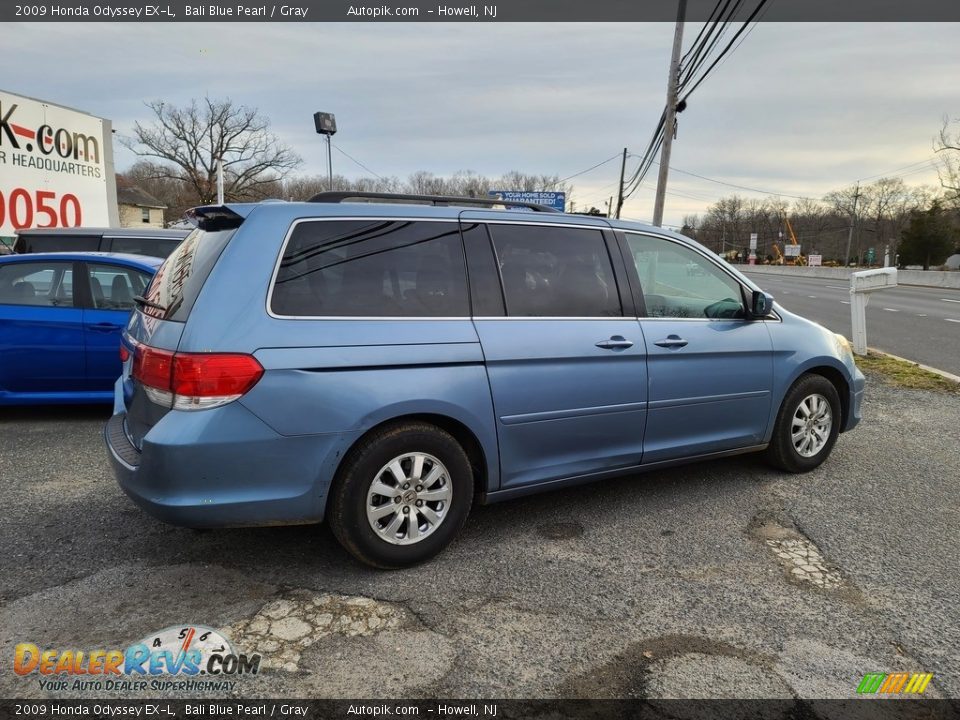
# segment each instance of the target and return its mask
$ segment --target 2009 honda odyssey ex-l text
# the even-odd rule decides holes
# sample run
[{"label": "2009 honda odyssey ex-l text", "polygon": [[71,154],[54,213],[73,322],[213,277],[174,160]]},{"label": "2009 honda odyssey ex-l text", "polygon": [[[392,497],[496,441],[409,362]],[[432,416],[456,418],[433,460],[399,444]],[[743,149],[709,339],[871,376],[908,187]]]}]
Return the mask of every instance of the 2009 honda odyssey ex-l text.
[{"label": "2009 honda odyssey ex-l text", "polygon": [[426,560],[446,546],[463,526],[471,505],[692,460],[763,450],[774,465],[792,473],[810,470],[826,460],[839,434],[858,424],[864,384],[845,339],[780,307],[750,280],[692,240],[654,227],[555,212],[536,206],[497,211],[474,199],[324,193],[307,203],[272,202],[197,208],[191,212],[197,227],[163,264],[133,313],[123,336],[123,374],[116,386],[115,414],[104,430],[112,463],[122,488],[141,508],[164,521],[192,528],[327,522],[351,554],[377,567],[395,568]]}]

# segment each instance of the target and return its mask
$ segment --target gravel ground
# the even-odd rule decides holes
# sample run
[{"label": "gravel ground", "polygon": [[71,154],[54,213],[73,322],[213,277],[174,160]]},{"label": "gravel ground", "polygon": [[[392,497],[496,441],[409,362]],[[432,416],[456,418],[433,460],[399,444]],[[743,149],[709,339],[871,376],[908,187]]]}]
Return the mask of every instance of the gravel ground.
[{"label": "gravel ground", "polygon": [[223,629],[241,650],[264,655],[263,672],[238,678],[230,694],[242,697],[619,697],[715,697],[850,698],[865,672],[933,672],[928,697],[960,697],[960,572],[960,455],[957,451],[960,397],[890,388],[871,381],[862,426],[841,437],[829,462],[804,477],[778,474],[754,456],[717,461],[554,492],[474,510],[462,537],[433,563],[388,574],[360,566],[340,550],[325,526],[198,532],[165,526],[138,511],[117,488],[99,435],[108,411],[87,408],[0,410],[0,506],[5,510],[0,532],[0,694],[5,697],[45,697],[36,675],[17,677],[11,670],[14,645],[22,641],[59,649],[121,648],[169,625],[196,623]]}]

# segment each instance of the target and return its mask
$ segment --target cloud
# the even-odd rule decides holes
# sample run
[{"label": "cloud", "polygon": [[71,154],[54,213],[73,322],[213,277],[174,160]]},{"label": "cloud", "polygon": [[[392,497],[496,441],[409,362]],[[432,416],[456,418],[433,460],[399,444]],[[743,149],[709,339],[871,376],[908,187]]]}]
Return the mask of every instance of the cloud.
[{"label": "cloud", "polygon": [[[663,106],[672,26],[668,24],[183,24],[26,24],[13,25],[5,35],[5,57],[16,58],[16,72],[8,74],[5,89],[79,108],[112,119],[119,133],[127,133],[134,122],[150,120],[143,102],[159,98],[178,105],[208,93],[260,108],[280,135],[306,159],[305,172],[323,173],[326,155],[310,119],[316,109],[335,112],[340,130],[334,141],[379,174],[404,176],[420,168],[443,174],[466,168],[493,176],[512,169],[568,176],[628,147],[638,154],[646,145]],[[703,175],[747,186],[815,196],[862,178],[932,156],[931,140],[945,112],[957,114],[955,82],[960,66],[955,24],[784,24],[766,23],[759,25],[694,94],[681,117],[671,165]],[[712,200],[736,190],[674,173],[666,220],[677,224],[686,212],[702,212]],[[575,179],[576,197],[598,206],[615,192],[619,163],[612,162]],[[652,213],[652,190],[645,186],[627,205],[628,214],[646,218]],[[352,176],[367,173],[338,155],[336,170]],[[133,161],[128,150],[117,151],[119,168]],[[920,174],[907,179],[935,182],[935,173]],[[688,44],[700,26],[691,23],[686,30]]]}]

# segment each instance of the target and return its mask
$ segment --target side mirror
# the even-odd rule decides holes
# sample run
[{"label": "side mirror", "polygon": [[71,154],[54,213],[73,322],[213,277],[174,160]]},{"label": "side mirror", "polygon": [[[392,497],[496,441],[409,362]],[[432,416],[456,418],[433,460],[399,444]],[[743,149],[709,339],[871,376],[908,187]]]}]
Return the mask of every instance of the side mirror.
[{"label": "side mirror", "polygon": [[772,295],[763,291],[755,290],[752,294],[750,309],[750,316],[753,318],[764,318],[769,316],[773,309],[774,299]]}]

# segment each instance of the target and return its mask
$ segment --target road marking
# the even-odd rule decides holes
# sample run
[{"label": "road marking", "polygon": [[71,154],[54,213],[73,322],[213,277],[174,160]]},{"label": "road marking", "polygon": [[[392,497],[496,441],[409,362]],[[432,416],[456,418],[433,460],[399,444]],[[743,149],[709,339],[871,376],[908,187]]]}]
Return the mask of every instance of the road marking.
[{"label": "road marking", "polygon": [[781,292],[784,294],[791,294],[790,291],[787,291],[785,290]]},{"label": "road marking", "polygon": [[893,312],[899,312],[899,310],[891,308],[882,308],[886,311]]},{"label": "road marking", "polygon": [[925,314],[918,314],[917,317],[927,317],[927,315]]},{"label": "road marking", "polygon": [[808,298],[814,299],[818,297],[815,295],[810,295],[809,294]]},{"label": "road marking", "polygon": [[849,286],[837,286],[827,285],[824,287],[836,289],[849,290]]},{"label": "road marking", "polygon": [[960,323],[960,320],[956,319],[949,318],[945,318],[945,320],[949,322]]},{"label": "road marking", "polygon": [[954,303],[960,303],[960,300],[956,300],[952,299],[941,298],[942,301]]},{"label": "road marking", "polygon": [[843,304],[849,305],[851,303],[848,301],[841,301],[842,305]]}]

